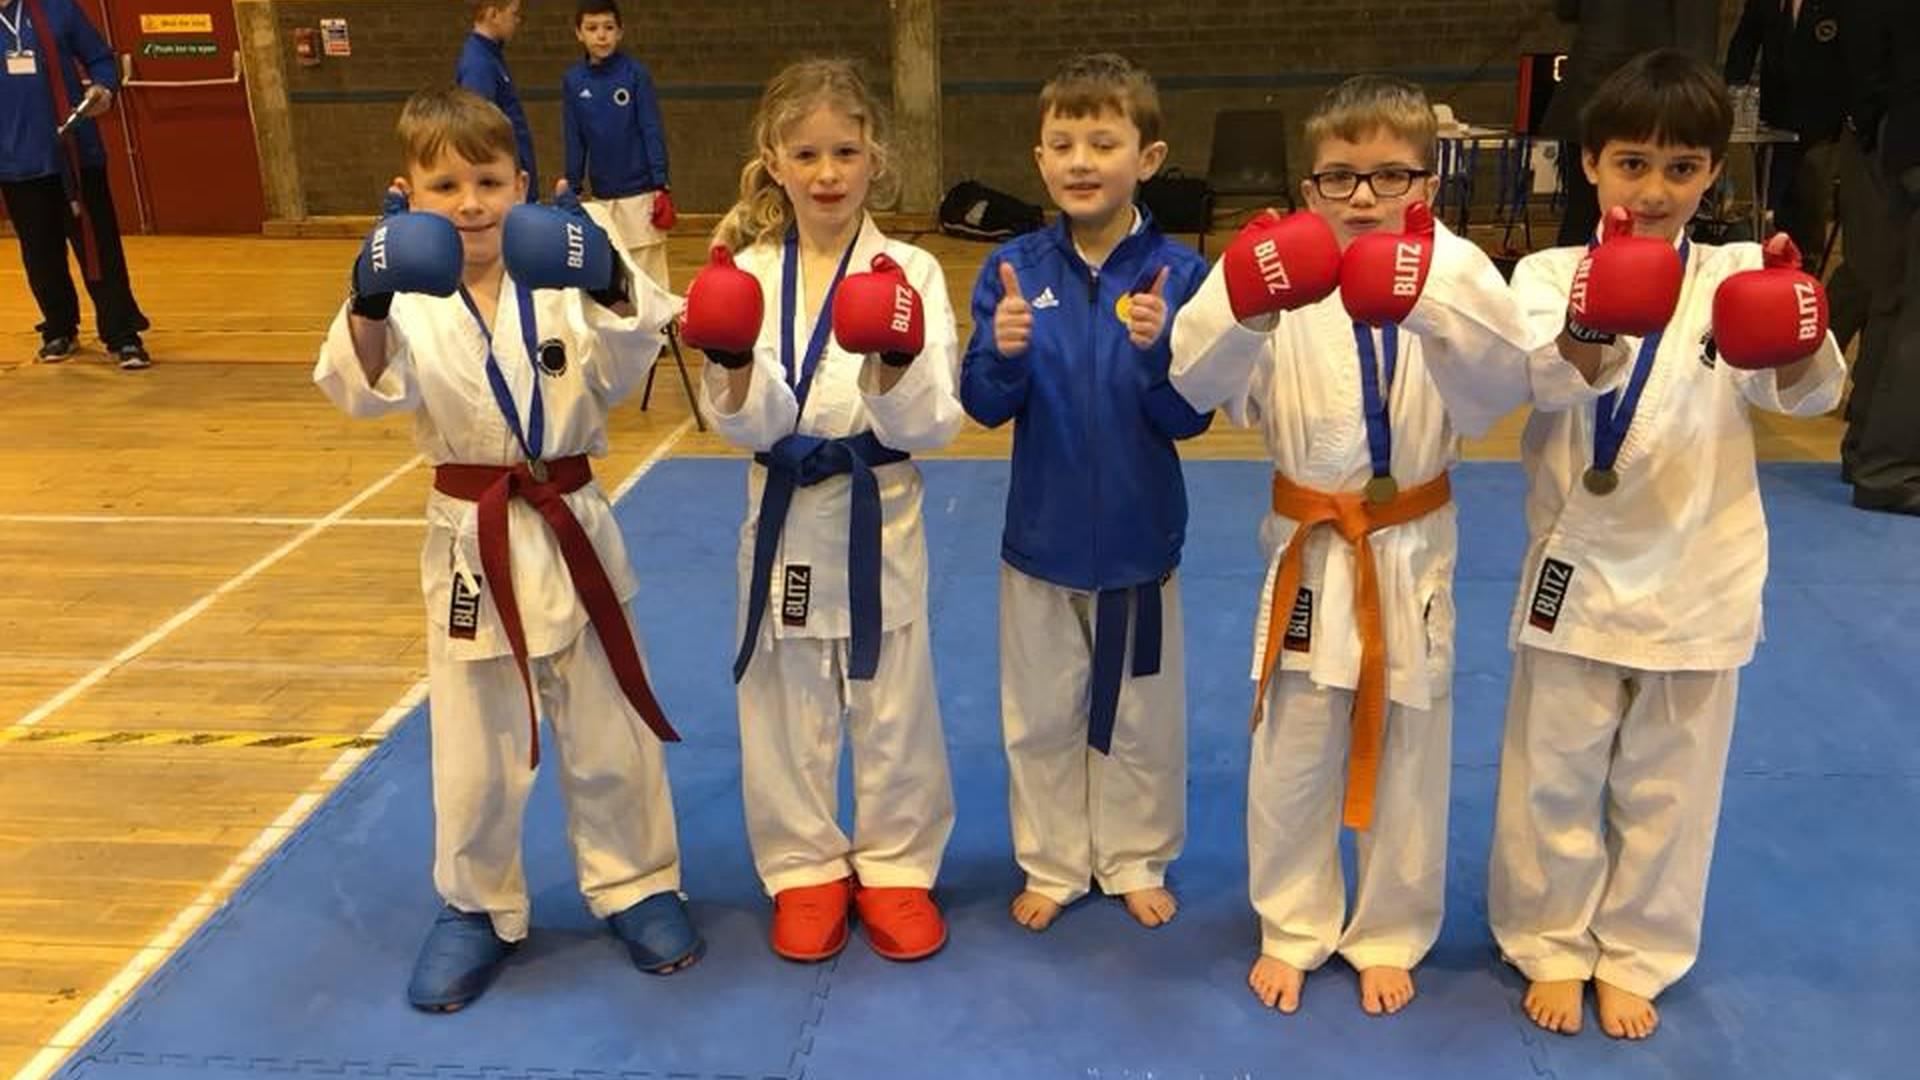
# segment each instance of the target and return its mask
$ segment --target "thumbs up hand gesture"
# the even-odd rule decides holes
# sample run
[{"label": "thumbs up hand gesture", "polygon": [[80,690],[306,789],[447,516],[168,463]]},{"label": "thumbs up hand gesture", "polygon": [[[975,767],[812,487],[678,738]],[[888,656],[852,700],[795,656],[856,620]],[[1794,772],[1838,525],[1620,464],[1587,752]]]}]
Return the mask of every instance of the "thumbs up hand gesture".
[{"label": "thumbs up hand gesture", "polygon": [[1162,265],[1150,279],[1145,274],[1135,286],[1128,305],[1127,320],[1130,341],[1136,349],[1145,350],[1151,348],[1166,330],[1167,306],[1163,296],[1170,269]]},{"label": "thumbs up hand gesture", "polygon": [[993,326],[996,351],[1003,357],[1014,358],[1025,354],[1030,344],[1032,325],[1032,309],[1025,299],[1015,272],[1010,263],[1002,261],[998,269],[1004,295],[995,307]]}]

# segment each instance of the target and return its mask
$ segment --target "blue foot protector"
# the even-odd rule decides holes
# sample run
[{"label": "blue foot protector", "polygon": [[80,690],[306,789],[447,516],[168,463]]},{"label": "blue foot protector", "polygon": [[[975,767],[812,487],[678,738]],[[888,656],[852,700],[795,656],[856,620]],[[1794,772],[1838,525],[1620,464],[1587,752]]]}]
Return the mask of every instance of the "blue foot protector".
[{"label": "blue foot protector", "polygon": [[435,1012],[453,1012],[480,997],[518,944],[504,941],[495,934],[489,914],[463,912],[448,906],[439,912],[416,961],[408,991],[409,1002],[418,1009]]},{"label": "blue foot protector", "polygon": [[688,915],[684,899],[675,890],[655,894],[608,918],[608,922],[614,933],[627,947],[635,965],[647,973],[665,975],[689,966],[704,953],[705,943],[695,930]]}]

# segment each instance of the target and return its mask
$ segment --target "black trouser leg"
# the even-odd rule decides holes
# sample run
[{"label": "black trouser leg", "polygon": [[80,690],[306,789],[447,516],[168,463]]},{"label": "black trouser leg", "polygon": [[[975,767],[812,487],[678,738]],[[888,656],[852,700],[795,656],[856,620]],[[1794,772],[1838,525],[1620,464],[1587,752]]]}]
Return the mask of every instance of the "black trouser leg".
[{"label": "black trouser leg", "polygon": [[1868,505],[1899,506],[1920,513],[1920,166],[1909,170],[1894,184],[1889,228],[1904,241],[1904,263],[1897,310],[1886,326],[1880,345],[1882,358],[1875,373],[1870,412],[1866,416],[1852,462],[1856,502]]},{"label": "black trouser leg", "polygon": [[1906,256],[1904,228],[1895,216],[1890,183],[1852,136],[1845,136],[1839,151],[1840,211],[1844,240],[1841,288],[1831,302],[1837,336],[1859,329],[1860,343],[1852,375],[1852,389],[1846,411],[1847,427],[1841,450],[1843,464],[1853,467],[1877,391],[1879,372],[1892,339],[1892,331],[1899,311]]},{"label": "black trouser leg", "polygon": [[78,298],[69,273],[66,252],[70,213],[60,177],[56,175],[24,181],[0,183],[0,192],[17,237],[29,285],[44,320],[36,327],[44,339],[77,336],[80,315]]},{"label": "black trouser leg", "polygon": [[[107,175],[104,169],[89,168],[82,171],[82,193],[98,258],[99,278],[84,282],[95,307],[97,332],[100,338],[110,349],[138,342],[140,332],[149,328],[149,322],[139,308],[131,292],[128,270]],[[72,233],[72,242],[76,257],[85,265],[77,230]]]}]

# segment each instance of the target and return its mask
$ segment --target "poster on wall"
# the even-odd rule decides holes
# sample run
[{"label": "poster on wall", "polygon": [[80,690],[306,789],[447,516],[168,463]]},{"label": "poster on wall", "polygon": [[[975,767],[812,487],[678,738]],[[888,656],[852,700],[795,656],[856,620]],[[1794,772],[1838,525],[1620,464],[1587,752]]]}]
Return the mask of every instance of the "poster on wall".
[{"label": "poster on wall", "polygon": [[320,24],[324,55],[331,57],[351,57],[351,48],[347,20],[343,18],[322,18]]}]

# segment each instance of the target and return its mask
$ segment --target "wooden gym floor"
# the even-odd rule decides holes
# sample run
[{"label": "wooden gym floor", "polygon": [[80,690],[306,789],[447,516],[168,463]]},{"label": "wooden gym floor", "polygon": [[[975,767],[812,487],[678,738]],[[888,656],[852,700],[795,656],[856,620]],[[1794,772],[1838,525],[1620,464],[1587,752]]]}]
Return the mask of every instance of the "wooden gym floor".
[{"label": "wooden gym floor", "polygon": [[[157,328],[146,337],[157,366],[131,375],[111,367],[96,340],[64,365],[32,365],[37,315],[16,257],[0,258],[0,442],[15,456],[0,476],[0,1076],[44,1077],[138,985],[425,695],[416,555],[426,478],[404,420],[349,422],[310,387],[309,367],[358,245],[353,241],[131,237],[128,246],[136,293]],[[612,492],[660,456],[730,454],[720,439],[695,433],[676,373],[663,367],[651,409],[619,408],[601,480]],[[1766,417],[1760,439],[1765,458],[1831,460],[1839,432],[1834,420],[1793,424]],[[933,236],[923,242],[943,260],[966,336],[966,301],[986,247]],[[1182,449],[1193,457],[1260,458],[1258,437],[1223,425]],[[1005,457],[1008,434],[969,427],[949,455]],[[1468,447],[1473,458],[1512,458],[1520,416]],[[704,256],[701,238],[673,240],[673,280],[684,285]]]}]

